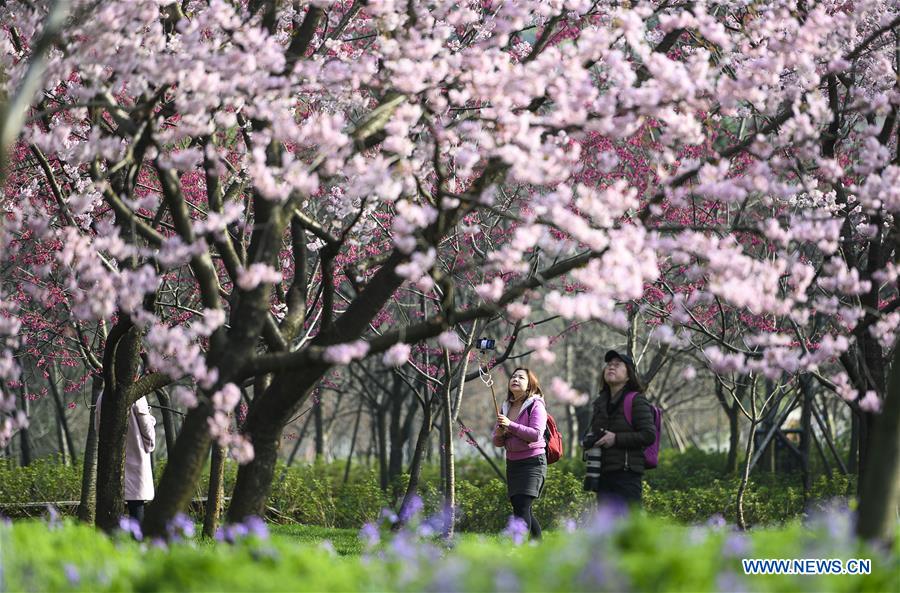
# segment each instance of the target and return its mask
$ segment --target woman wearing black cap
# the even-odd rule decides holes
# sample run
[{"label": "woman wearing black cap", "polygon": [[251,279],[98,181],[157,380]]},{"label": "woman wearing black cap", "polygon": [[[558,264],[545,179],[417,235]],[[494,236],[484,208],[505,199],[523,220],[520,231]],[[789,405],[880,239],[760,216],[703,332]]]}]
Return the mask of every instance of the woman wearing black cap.
[{"label": "woman wearing black cap", "polygon": [[[597,482],[598,502],[617,498],[630,504],[641,505],[642,475],[645,469],[643,449],[654,443],[656,435],[652,409],[649,403],[643,395],[644,387],[637,374],[633,360],[628,356],[611,349],[605,356],[606,365],[601,377],[601,390],[593,406],[591,433],[583,444],[588,448],[595,447],[601,448],[600,478]],[[623,402],[627,393],[636,392],[632,405],[632,424],[626,420]]]}]

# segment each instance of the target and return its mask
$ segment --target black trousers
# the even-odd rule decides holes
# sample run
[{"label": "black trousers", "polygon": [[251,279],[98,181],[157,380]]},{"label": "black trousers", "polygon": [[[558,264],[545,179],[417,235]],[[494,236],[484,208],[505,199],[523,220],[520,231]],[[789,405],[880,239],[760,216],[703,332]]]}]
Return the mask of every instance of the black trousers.
[{"label": "black trousers", "polygon": [[542,535],[542,530],[537,518],[533,516],[532,506],[536,499],[534,497],[523,494],[517,494],[509,498],[513,507],[514,515],[524,521],[528,529],[532,539],[541,539]]},{"label": "black trousers", "polygon": [[601,474],[597,494],[598,503],[613,502],[623,503],[636,506],[641,506],[642,500],[642,474],[627,470],[618,470]]},{"label": "black trousers", "polygon": [[138,522],[142,522],[144,517],[144,511],[145,501],[141,500],[128,500],[126,502],[128,515],[133,518],[137,520]]}]

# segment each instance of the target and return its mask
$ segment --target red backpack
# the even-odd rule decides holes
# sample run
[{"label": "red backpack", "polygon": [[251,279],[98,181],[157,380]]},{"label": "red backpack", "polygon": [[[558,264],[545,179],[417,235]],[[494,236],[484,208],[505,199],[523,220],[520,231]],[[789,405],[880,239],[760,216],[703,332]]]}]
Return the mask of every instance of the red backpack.
[{"label": "red backpack", "polygon": [[[556,422],[552,415],[547,410],[547,424],[543,435],[546,445],[546,457],[548,465],[557,462],[563,455],[564,450],[562,437],[558,430]],[[528,409],[529,418],[532,407],[531,405]]]},{"label": "red backpack", "polygon": [[563,441],[558,429],[554,418],[548,412],[547,417],[547,426],[544,433],[544,437],[546,444],[546,456],[548,465],[557,462],[563,455]]}]

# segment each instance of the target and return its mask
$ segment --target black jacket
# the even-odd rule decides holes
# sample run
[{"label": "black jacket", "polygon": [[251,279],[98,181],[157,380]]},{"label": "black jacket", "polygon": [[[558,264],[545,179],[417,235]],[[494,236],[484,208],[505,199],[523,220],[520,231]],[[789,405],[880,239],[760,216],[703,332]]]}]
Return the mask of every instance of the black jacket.
[{"label": "black jacket", "polygon": [[611,404],[609,392],[603,391],[594,402],[591,426],[592,432],[599,437],[603,429],[616,434],[615,444],[609,448],[601,448],[601,473],[626,469],[639,473],[645,472],[643,450],[655,441],[656,433],[651,406],[644,396],[639,394],[633,399],[632,412],[633,426],[626,421],[624,409],[624,393],[620,394]]}]

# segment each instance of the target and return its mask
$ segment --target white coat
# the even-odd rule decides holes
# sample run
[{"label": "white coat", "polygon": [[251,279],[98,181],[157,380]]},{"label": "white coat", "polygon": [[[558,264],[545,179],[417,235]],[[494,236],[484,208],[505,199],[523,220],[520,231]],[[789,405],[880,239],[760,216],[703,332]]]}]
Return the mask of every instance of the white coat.
[{"label": "white coat", "polygon": [[[148,501],[154,499],[154,487],[150,454],[155,448],[156,441],[155,428],[156,421],[150,411],[149,403],[145,397],[141,397],[132,406],[127,418],[126,452],[124,486],[124,500],[129,501]],[[101,401],[103,396],[99,396],[97,401],[95,421],[99,431]]]}]

